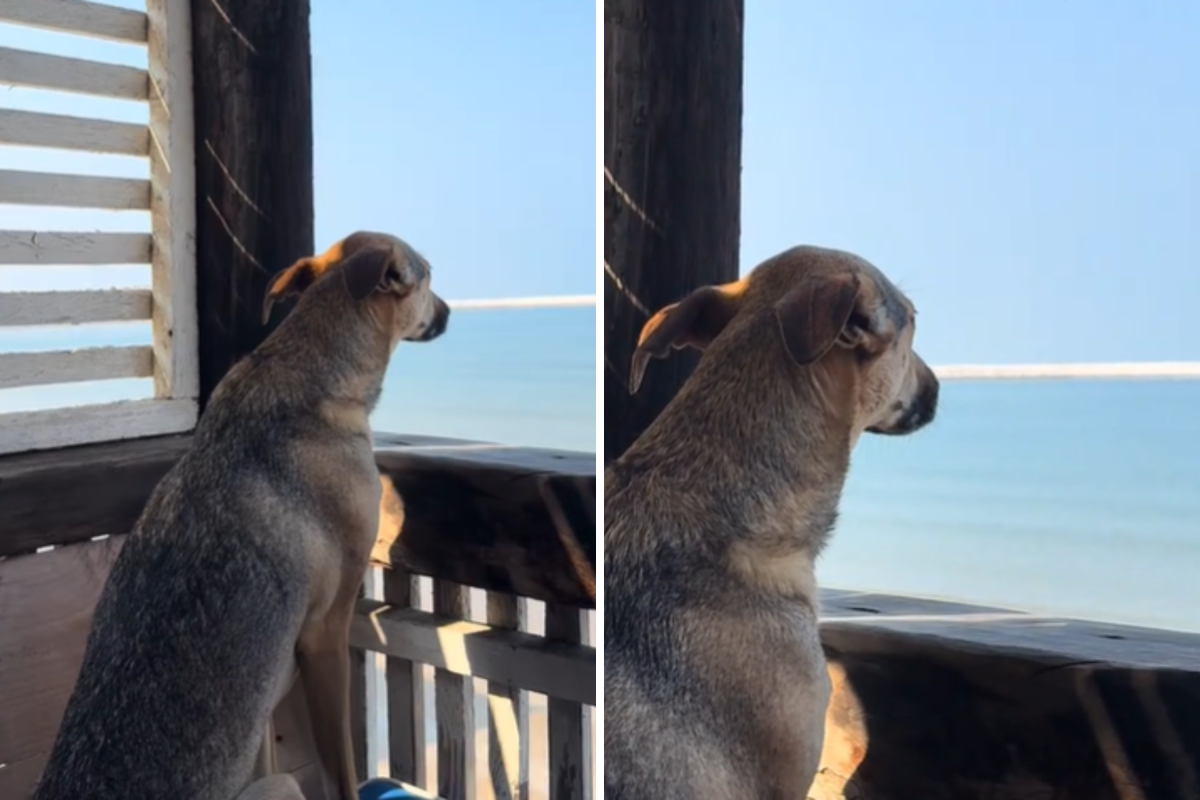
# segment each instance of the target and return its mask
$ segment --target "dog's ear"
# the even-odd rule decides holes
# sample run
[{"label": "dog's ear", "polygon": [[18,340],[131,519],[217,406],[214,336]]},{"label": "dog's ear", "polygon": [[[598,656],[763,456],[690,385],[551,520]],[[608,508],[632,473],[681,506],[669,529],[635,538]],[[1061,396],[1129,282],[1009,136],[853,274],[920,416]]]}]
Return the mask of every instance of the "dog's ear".
[{"label": "dog's ear", "polygon": [[723,330],[736,313],[744,286],[744,280],[729,284],[703,287],[694,291],[682,301],[664,307],[651,317],[643,326],[632,360],[629,381],[629,393],[636,393],[642,381],[647,363],[652,358],[665,358],[672,349],[696,348],[703,351]]},{"label": "dog's ear", "polygon": [[775,313],[786,350],[795,363],[802,366],[810,365],[826,354],[842,336],[857,305],[860,288],[857,275],[847,274],[833,277],[817,276],[806,279],[780,299],[775,306]]},{"label": "dog's ear", "polygon": [[306,290],[319,278],[322,271],[319,260],[313,257],[307,257],[299,260],[286,269],[278,273],[269,283],[264,297],[261,322],[265,325],[269,320],[274,304],[282,298],[299,294]]},{"label": "dog's ear", "polygon": [[360,301],[365,299],[382,286],[388,273],[393,267],[393,255],[390,250],[376,247],[360,249],[352,255],[342,264],[341,271],[347,289],[353,299]]},{"label": "dog's ear", "polygon": [[348,289],[352,297],[357,300],[363,300],[375,291],[389,292],[403,297],[412,292],[419,283],[419,270],[407,259],[398,262],[394,251],[389,248],[372,247],[358,250],[343,264],[343,274]]}]

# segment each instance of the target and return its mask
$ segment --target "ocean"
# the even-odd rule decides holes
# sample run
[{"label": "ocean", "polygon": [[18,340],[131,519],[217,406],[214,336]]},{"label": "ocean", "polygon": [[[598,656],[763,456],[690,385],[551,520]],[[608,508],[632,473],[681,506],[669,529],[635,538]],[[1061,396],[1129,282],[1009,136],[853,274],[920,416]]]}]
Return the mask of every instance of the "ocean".
[{"label": "ocean", "polygon": [[818,565],[818,580],[825,586],[969,601],[1031,612],[1200,632],[1200,381],[943,381],[937,418],[926,430],[900,438],[864,435],[855,451],[835,537]]},{"label": "ocean", "polygon": [[[1200,381],[1135,380],[944,381],[938,417],[929,428],[909,437],[863,436],[854,455],[837,530],[817,569],[821,584],[830,587],[968,601],[1033,612],[1200,632],[1200,420]],[[395,355],[373,423],[376,429],[594,452],[596,423],[594,307],[454,311],[447,335],[432,344],[402,345]],[[149,342],[147,325],[79,328],[0,330],[0,349],[41,349]],[[110,382],[0,391],[0,411],[150,394],[149,381]]]},{"label": "ocean", "polygon": [[[394,355],[372,423],[377,431],[445,436],[482,441],[594,452],[595,448],[596,403],[595,382],[595,307],[453,310],[448,331],[434,343],[402,343]],[[115,325],[42,328],[0,328],[0,351],[69,349],[84,347],[150,344],[148,323]],[[0,390],[0,412],[153,396],[153,385],[149,379],[122,380]]]}]

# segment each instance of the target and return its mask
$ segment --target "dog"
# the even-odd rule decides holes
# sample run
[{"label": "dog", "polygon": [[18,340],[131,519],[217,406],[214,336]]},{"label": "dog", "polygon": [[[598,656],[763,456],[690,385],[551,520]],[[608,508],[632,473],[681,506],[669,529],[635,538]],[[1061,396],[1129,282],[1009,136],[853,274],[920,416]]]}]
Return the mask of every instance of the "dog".
[{"label": "dog", "polygon": [[704,287],[657,312],[644,326],[632,359],[629,389],[636,393],[649,360],[689,346],[703,352],[697,368],[661,414],[605,473],[605,797],[609,800],[804,800],[818,768],[830,686],[819,636],[814,562],[832,532],[852,449],[862,433],[908,434],[928,424],[935,416],[939,383],[931,370],[914,351],[915,311],[910,301],[872,264],[847,252],[803,246],[778,254],[735,283]]},{"label": "dog", "polygon": [[273,711],[298,674],[306,698],[320,760],[339,800],[358,798],[349,727],[349,630],[353,610],[377,533],[381,490],[368,418],[379,397],[391,354],[400,340],[428,343],[446,330],[450,307],[432,291],[430,264],[406,243],[386,234],[358,232],[321,255],[302,259],[272,279],[264,305],[264,319],[278,299],[300,295],[291,314],[220,382],[195,430],[190,448],[158,484],[112,568],[96,608],[80,673],[34,800],[304,800],[291,775],[267,774],[275,743],[265,737]]}]

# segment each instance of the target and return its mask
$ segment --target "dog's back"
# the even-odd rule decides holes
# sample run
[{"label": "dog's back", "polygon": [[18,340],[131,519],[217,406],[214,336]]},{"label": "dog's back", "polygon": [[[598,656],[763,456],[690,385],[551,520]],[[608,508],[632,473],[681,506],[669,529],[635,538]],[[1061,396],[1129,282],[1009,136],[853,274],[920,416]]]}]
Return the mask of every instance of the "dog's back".
[{"label": "dog's back", "polygon": [[[779,752],[794,740],[781,732],[793,722],[807,722],[797,708],[822,712],[826,698],[821,658],[810,642],[817,623],[815,609],[789,603],[741,582],[716,566],[728,548],[726,520],[701,508],[673,506],[640,481],[626,483],[624,462],[605,472],[605,797],[626,800],[736,800],[775,797],[772,779],[782,771],[815,769],[820,750]],[[781,736],[764,736],[765,721],[778,720]],[[677,533],[686,529],[685,542],[666,534],[652,541],[649,531]],[[778,671],[762,670],[763,663],[776,664]]]},{"label": "dog's back", "polygon": [[430,265],[400,239],[361,231],[341,241],[322,256],[301,259],[273,279],[263,310],[283,296],[302,295],[294,311],[261,345],[231,369],[215,390],[193,436],[192,448],[158,485],[116,562],[98,604],[81,672],[34,800],[219,800],[300,797],[295,781],[278,775],[253,782],[272,710],[298,674],[307,699],[317,749],[326,777],[346,800],[357,796],[348,727],[348,638],[354,603],[377,531],[380,488],[369,423],[391,355],[399,341],[430,342],[445,330],[450,307],[430,289]]},{"label": "dog's back", "polygon": [[683,388],[605,475],[605,795],[630,800],[803,799],[819,766],[830,685],[819,638],[814,563],[832,532],[852,449],[863,432],[900,435],[917,430],[933,419],[937,398],[937,378],[912,349],[916,308],[879,270],[851,253],[799,246],[766,261],[740,281],[701,288],[652,315],[642,330],[630,369],[630,389],[636,391],[648,362],[686,346],[705,353]]},{"label": "dog's back", "polygon": [[230,458],[231,448],[272,447],[272,443],[241,438],[212,442],[187,454],[159,485],[134,533],[128,538],[99,600],[80,678],[34,800],[159,800],[163,798],[229,800],[248,782],[265,720],[284,687],[264,685],[264,676],[290,674],[293,644],[304,613],[303,565],[290,550],[258,534],[270,528],[263,517],[288,512],[263,500],[280,497],[267,486],[269,473],[263,459]]},{"label": "dog's back", "polygon": [[[684,582],[671,576],[672,567],[661,573],[640,570],[636,565],[615,563],[611,558],[606,563],[606,595],[615,584],[620,586],[615,604],[606,602],[604,687],[605,699],[605,756],[604,797],[614,800],[682,800],[749,797],[733,778],[738,772],[736,736],[723,745],[710,735],[714,722],[725,715],[705,690],[704,655],[681,645],[679,631],[690,611],[698,608],[704,600]],[[664,560],[682,563],[677,554],[659,554]],[[720,794],[720,784],[729,783],[730,794]]]},{"label": "dog's back", "polygon": [[[322,441],[323,425],[316,416],[297,412],[304,402],[271,409],[272,395],[254,388],[286,374],[287,367],[252,355],[239,364],[216,392],[193,437],[193,446],[161,481],[117,559],[97,605],[80,676],[34,800],[229,800],[250,782],[266,722],[294,672],[294,646],[307,610],[310,554],[299,543],[320,540],[304,528],[330,523],[322,498],[304,490],[303,453]],[[369,440],[362,445],[369,459]]]}]

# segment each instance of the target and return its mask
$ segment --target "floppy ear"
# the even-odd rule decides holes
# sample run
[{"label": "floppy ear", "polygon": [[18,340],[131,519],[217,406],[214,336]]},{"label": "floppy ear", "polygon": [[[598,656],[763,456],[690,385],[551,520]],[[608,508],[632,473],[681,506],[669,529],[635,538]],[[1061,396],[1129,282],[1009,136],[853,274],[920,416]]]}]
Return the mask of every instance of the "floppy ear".
[{"label": "floppy ear", "polygon": [[834,277],[811,277],[795,287],[776,303],[775,311],[786,350],[795,363],[802,366],[810,365],[827,353],[839,338],[856,306],[859,293],[859,282],[857,276],[848,274]]},{"label": "floppy ear", "polygon": [[420,279],[419,270],[407,258],[402,261],[397,261],[393,250],[389,248],[372,247],[357,251],[343,264],[343,275],[351,295],[355,300],[363,300],[375,291],[391,292],[403,297],[410,293],[418,284]]},{"label": "floppy ear", "polygon": [[632,360],[629,382],[630,393],[636,393],[640,387],[648,361],[652,358],[665,358],[672,349],[692,348],[703,350],[719,335],[737,312],[744,282],[738,281],[730,284],[703,287],[694,291],[683,300],[662,308],[643,326]]},{"label": "floppy ear", "polygon": [[389,249],[377,248],[359,249],[342,264],[342,273],[347,289],[353,298],[360,301],[368,297],[372,292],[381,287],[394,263],[392,253]]},{"label": "floppy ear", "polygon": [[275,302],[282,298],[303,293],[320,275],[321,271],[315,258],[307,257],[299,260],[291,266],[277,274],[270,282],[264,297],[262,313],[262,324],[267,324]]}]

